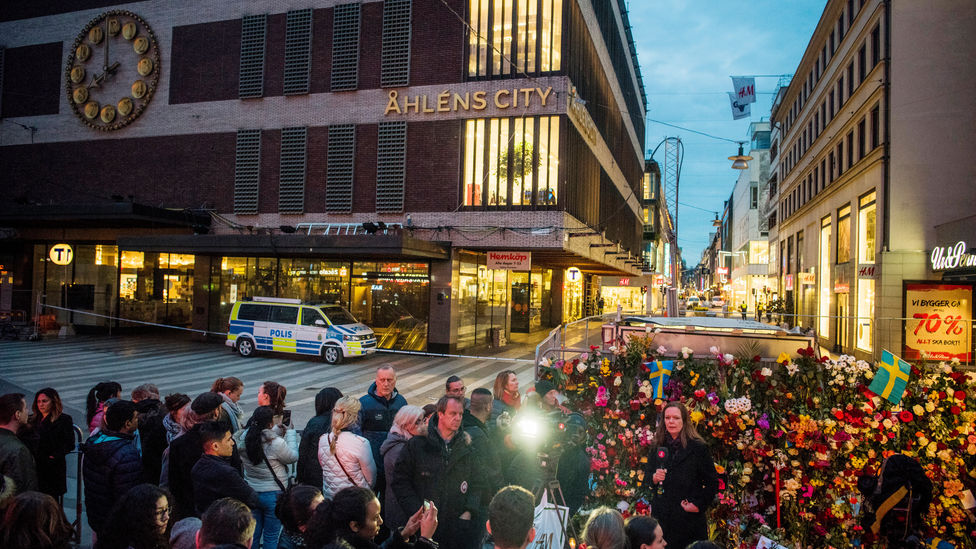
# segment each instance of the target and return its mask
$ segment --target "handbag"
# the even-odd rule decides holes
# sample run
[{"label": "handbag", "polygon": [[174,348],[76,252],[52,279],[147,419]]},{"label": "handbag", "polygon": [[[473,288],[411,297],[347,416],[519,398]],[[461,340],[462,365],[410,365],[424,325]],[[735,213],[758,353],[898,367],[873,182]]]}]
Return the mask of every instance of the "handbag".
[{"label": "handbag", "polygon": [[[337,454],[333,454],[333,456],[353,486],[359,486],[358,484],[352,477],[341,462]],[[331,438],[330,441],[331,443]]]},{"label": "handbag", "polygon": [[263,458],[266,465],[269,469],[276,483],[279,487],[283,493],[289,488],[293,485],[293,481],[292,477],[287,477],[288,484],[287,488],[285,485],[277,476],[273,467],[265,454]]}]

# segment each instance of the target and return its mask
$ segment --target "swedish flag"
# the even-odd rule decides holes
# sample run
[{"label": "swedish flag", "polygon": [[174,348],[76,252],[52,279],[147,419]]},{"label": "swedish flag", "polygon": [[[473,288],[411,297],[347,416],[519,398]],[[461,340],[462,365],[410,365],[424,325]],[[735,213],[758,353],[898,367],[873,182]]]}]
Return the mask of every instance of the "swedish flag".
[{"label": "swedish flag", "polygon": [[670,375],[674,365],[674,361],[650,361],[644,364],[651,372],[649,378],[651,385],[654,390],[654,398],[663,398],[663,392],[665,387],[669,381]]},{"label": "swedish flag", "polygon": [[905,392],[911,371],[911,365],[884,349],[878,370],[875,374],[874,378],[868,389],[896,405],[900,403],[902,396]]}]

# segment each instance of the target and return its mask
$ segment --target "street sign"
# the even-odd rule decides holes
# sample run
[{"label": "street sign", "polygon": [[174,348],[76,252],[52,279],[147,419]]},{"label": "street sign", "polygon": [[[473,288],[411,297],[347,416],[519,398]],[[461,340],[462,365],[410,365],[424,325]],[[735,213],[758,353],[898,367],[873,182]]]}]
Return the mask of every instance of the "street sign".
[{"label": "street sign", "polygon": [[49,252],[49,258],[54,264],[63,266],[71,263],[73,259],[73,249],[70,245],[61,243],[63,244],[56,244],[52,246]]}]

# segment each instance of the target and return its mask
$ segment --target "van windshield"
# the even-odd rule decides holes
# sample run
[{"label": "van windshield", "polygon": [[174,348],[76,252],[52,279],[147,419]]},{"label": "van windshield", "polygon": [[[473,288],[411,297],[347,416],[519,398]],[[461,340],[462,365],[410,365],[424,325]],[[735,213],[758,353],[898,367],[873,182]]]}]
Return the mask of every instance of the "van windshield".
[{"label": "van windshield", "polygon": [[354,324],[358,322],[348,311],[341,307],[337,306],[332,306],[330,307],[322,307],[321,310],[328,318],[333,325],[339,325]]}]

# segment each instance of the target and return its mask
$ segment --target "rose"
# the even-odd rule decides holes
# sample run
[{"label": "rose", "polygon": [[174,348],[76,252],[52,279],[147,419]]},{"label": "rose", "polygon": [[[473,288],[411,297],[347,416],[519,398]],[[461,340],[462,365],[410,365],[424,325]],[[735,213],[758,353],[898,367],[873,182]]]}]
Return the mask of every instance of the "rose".
[{"label": "rose", "polygon": [[965,391],[961,390],[956,390],[954,394],[955,399],[961,401],[965,400],[966,396],[966,395]]},{"label": "rose", "polygon": [[686,359],[690,358],[690,357],[693,353],[692,349],[688,347],[682,347],[681,352],[683,358]]},{"label": "rose", "polygon": [[901,422],[906,423],[913,421],[914,418],[911,412],[907,410],[902,410],[904,411],[899,412],[898,417]]},{"label": "rose", "polygon": [[662,345],[656,349],[657,354],[660,355],[664,355],[667,351],[666,347],[665,347]]}]

